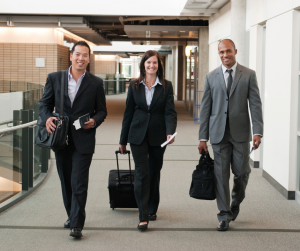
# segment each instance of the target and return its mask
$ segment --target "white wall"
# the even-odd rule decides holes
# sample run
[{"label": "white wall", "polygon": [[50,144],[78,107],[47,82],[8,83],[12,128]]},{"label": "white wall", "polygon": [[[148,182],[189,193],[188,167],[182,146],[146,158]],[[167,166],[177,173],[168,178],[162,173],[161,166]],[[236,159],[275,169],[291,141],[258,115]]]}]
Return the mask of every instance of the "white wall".
[{"label": "white wall", "polygon": [[226,38],[230,38],[231,30],[231,14],[230,16],[231,10],[230,11],[231,6],[230,2],[227,4],[215,14],[210,18],[209,23],[209,71],[213,70],[221,65],[221,63],[220,59],[218,55],[218,48],[219,40],[225,39]]},{"label": "white wall", "polygon": [[282,14],[300,6],[300,0],[246,0],[248,1],[247,6],[247,11],[249,11],[249,19],[250,26],[252,26],[258,24]]},{"label": "white wall", "polygon": [[297,126],[298,104],[298,82],[299,60],[299,11],[289,11],[267,21],[266,27],[267,31],[266,36],[265,96],[265,107],[264,150],[263,167],[272,177],[288,190],[296,190],[297,156]]},{"label": "white wall", "polygon": [[[0,115],[1,113],[0,123],[13,120],[13,110],[19,110],[23,108],[23,92],[13,92],[11,93],[1,93],[0,96]],[[5,128],[6,128],[6,124],[5,126],[0,127],[0,129]]]},{"label": "white wall", "polygon": [[217,41],[221,39],[227,38],[231,33],[231,4],[230,2],[227,4],[209,19],[209,44],[210,44]]}]

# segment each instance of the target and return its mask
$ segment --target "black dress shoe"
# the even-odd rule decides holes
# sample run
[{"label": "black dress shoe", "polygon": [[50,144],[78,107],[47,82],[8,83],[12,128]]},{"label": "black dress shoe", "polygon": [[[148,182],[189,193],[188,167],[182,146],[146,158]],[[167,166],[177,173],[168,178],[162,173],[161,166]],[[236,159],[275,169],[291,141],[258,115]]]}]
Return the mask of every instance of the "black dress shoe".
[{"label": "black dress shoe", "polygon": [[219,231],[227,231],[229,227],[229,223],[226,221],[221,221],[220,220],[219,225],[217,229]]},{"label": "black dress shoe", "polygon": [[145,231],[148,227],[148,223],[146,224],[140,225],[140,224],[136,227],[141,231]]},{"label": "black dress shoe", "polygon": [[157,215],[149,215],[149,221],[155,221],[157,219]]},{"label": "black dress shoe", "polygon": [[82,236],[82,231],[81,233],[82,230],[78,228],[72,228],[70,233],[70,237],[71,236],[75,238],[81,238]]},{"label": "black dress shoe", "polygon": [[231,211],[233,215],[232,221],[234,221],[237,217],[239,213],[240,209],[240,208],[239,204],[238,206],[231,206]]},{"label": "black dress shoe", "polygon": [[66,219],[68,220],[64,223],[64,228],[70,228],[70,219]]}]

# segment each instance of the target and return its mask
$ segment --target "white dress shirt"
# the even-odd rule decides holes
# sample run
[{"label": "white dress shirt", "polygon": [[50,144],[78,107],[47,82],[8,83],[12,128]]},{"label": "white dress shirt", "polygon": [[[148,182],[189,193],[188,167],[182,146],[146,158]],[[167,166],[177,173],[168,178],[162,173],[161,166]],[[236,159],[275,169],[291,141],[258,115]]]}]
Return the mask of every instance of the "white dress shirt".
[{"label": "white dress shirt", "polygon": [[68,70],[68,93],[71,103],[71,107],[72,107],[74,100],[79,89],[83,79],[86,73],[86,70],[84,73],[80,78],[79,76],[77,83],[73,78],[71,72],[71,67],[73,66],[70,66]]},{"label": "white dress shirt", "polygon": [[[225,82],[226,87],[227,89],[227,86],[229,74],[229,73],[226,71],[230,69],[232,70],[231,74],[232,76],[232,80],[234,81],[235,74],[236,72],[237,62],[230,68],[226,68],[222,63],[222,69]],[[233,84],[233,82],[231,83]]]},{"label": "white dress shirt", "polygon": [[152,100],[155,88],[156,85],[158,84],[162,85],[158,77],[156,77],[156,79],[155,83],[150,89],[150,91],[148,88],[145,82],[145,80],[141,81],[141,82],[145,87],[145,95],[148,108],[149,111]]}]

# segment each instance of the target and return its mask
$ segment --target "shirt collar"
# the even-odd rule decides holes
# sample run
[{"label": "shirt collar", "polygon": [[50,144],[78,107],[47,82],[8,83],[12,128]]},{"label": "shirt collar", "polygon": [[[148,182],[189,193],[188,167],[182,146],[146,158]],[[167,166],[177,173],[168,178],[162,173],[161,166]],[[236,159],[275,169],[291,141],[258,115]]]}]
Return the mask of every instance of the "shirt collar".
[{"label": "shirt collar", "polygon": [[[71,81],[69,80],[73,78],[71,72],[72,65],[71,65],[68,70],[68,81]],[[81,77],[78,79],[83,79],[86,73],[86,69],[85,71]]]},{"label": "shirt collar", "polygon": [[[157,75],[155,82],[156,83],[152,86],[154,86],[158,84],[162,85],[162,83],[160,81],[158,76]],[[145,85],[146,85],[145,81],[143,80],[139,83],[141,83]]]},{"label": "shirt collar", "polygon": [[[229,69],[232,69],[234,73],[236,72],[237,62]],[[228,68],[226,68],[222,63],[222,69],[224,75],[225,73]]]}]

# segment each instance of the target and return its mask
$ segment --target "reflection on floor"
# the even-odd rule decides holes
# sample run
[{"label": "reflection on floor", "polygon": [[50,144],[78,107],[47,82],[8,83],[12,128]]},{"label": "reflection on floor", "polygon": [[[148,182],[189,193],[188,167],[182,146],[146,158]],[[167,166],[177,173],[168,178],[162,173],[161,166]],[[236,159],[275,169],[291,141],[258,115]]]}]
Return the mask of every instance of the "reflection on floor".
[{"label": "reflection on floor", "polygon": [[19,192],[13,191],[0,191],[0,203],[4,202],[5,201],[13,196]]}]

